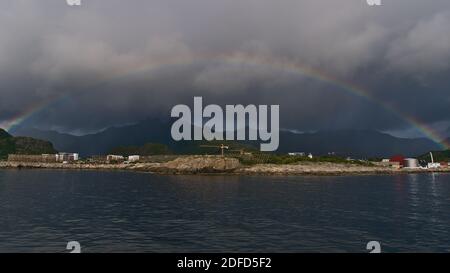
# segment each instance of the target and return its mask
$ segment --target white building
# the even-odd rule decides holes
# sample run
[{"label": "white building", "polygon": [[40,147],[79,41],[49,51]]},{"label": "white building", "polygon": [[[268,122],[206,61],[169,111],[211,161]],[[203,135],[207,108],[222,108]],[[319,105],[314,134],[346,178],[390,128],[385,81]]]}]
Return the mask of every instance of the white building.
[{"label": "white building", "polygon": [[128,155],[128,160],[130,163],[133,162],[138,162],[140,160],[140,156],[138,155],[130,155],[129,157]]},{"label": "white building", "polygon": [[69,161],[78,161],[79,159],[79,154],[77,153],[60,153],[55,155],[56,157],[56,161],[62,162]]},{"label": "white building", "polygon": [[107,161],[109,162],[113,161],[117,162],[120,161],[124,161],[125,157],[124,159],[124,156],[118,155],[107,155]]},{"label": "white building", "polygon": [[430,152],[431,162],[432,163],[428,163],[427,167],[430,169],[436,169],[441,167],[441,164],[439,163],[434,162],[434,158],[432,152]]},{"label": "white building", "polygon": [[303,152],[291,152],[287,154],[290,156],[305,156],[305,153]]},{"label": "white building", "polygon": [[441,164],[439,163],[431,162],[433,163],[428,163],[428,166],[426,166],[430,169],[436,169],[441,167]]}]

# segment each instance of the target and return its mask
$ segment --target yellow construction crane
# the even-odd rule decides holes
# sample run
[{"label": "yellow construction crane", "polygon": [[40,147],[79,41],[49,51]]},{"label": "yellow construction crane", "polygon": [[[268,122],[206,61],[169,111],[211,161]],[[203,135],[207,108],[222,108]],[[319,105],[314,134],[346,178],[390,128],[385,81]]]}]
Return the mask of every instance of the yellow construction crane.
[{"label": "yellow construction crane", "polygon": [[229,148],[230,147],[223,144],[220,145],[200,145],[200,147],[209,148],[217,148],[221,150],[221,155],[224,156],[224,150],[226,149],[228,150]]}]

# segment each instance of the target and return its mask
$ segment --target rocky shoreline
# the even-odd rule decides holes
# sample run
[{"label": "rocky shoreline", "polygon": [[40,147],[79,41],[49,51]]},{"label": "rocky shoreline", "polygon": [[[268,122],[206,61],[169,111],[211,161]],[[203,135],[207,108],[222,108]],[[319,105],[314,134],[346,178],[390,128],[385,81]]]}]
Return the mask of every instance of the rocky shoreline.
[{"label": "rocky shoreline", "polygon": [[383,166],[365,166],[349,164],[306,162],[295,164],[286,164],[282,165],[272,164],[242,165],[238,159],[216,156],[183,156],[175,159],[171,161],[158,163],[108,164],[80,163],[70,163],[66,164],[60,163],[17,162],[4,161],[0,162],[0,168],[13,168],[58,169],[87,170],[118,170],[139,171],[160,174],[225,174],[248,175],[358,175],[381,174],[419,173],[430,172],[450,172],[450,168],[445,168],[432,170],[420,169],[399,169]]}]

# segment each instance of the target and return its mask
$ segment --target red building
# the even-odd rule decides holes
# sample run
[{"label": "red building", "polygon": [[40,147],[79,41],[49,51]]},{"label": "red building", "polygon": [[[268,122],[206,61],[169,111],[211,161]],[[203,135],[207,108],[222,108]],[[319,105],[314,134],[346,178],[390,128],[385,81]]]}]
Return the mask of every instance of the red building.
[{"label": "red building", "polygon": [[397,155],[392,157],[391,157],[389,161],[392,162],[396,162],[400,164],[400,166],[403,166],[404,164],[405,157],[401,155]]}]

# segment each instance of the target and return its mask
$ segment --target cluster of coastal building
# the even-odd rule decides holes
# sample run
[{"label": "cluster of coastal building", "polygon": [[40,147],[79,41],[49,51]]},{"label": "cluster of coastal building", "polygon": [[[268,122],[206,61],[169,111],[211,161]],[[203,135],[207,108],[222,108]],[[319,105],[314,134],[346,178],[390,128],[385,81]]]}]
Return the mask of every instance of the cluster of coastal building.
[{"label": "cluster of coastal building", "polygon": [[[430,152],[430,158],[431,162],[423,160],[420,160],[416,158],[410,158],[400,155],[393,156],[389,158],[383,159],[375,165],[377,165],[386,167],[390,167],[398,169],[404,168],[407,169],[431,169],[450,168],[450,162],[435,162],[432,152]],[[291,152],[287,154],[290,156],[298,156],[307,157],[311,159],[313,158],[312,153],[298,152]],[[334,156],[337,155],[333,152],[329,152],[327,156]],[[349,156],[346,160],[353,160]]]},{"label": "cluster of coastal building", "polygon": [[45,154],[37,155],[15,154],[9,154],[8,157],[8,161],[19,162],[32,162],[53,163],[59,162],[63,163],[74,162],[79,160],[79,154],[77,153],[60,153],[56,154]]},{"label": "cluster of coastal building", "polygon": [[446,168],[450,167],[450,163],[448,162],[435,162],[434,159],[433,155],[430,151],[430,156],[431,162],[430,162],[423,160],[422,161],[415,158],[407,158],[401,155],[394,156],[388,159],[383,159],[381,162],[382,165],[389,166],[396,168],[419,169],[433,169]]},{"label": "cluster of coastal building", "polygon": [[[78,162],[80,158],[78,153],[59,153],[55,154],[47,154],[35,155],[13,154],[8,154],[8,161],[15,162],[26,162],[49,163],[64,163],[62,164]],[[142,158],[138,155],[123,156],[121,155],[108,155],[104,156],[95,156],[88,159],[88,161],[92,162],[107,163],[132,163],[137,162]]]}]

